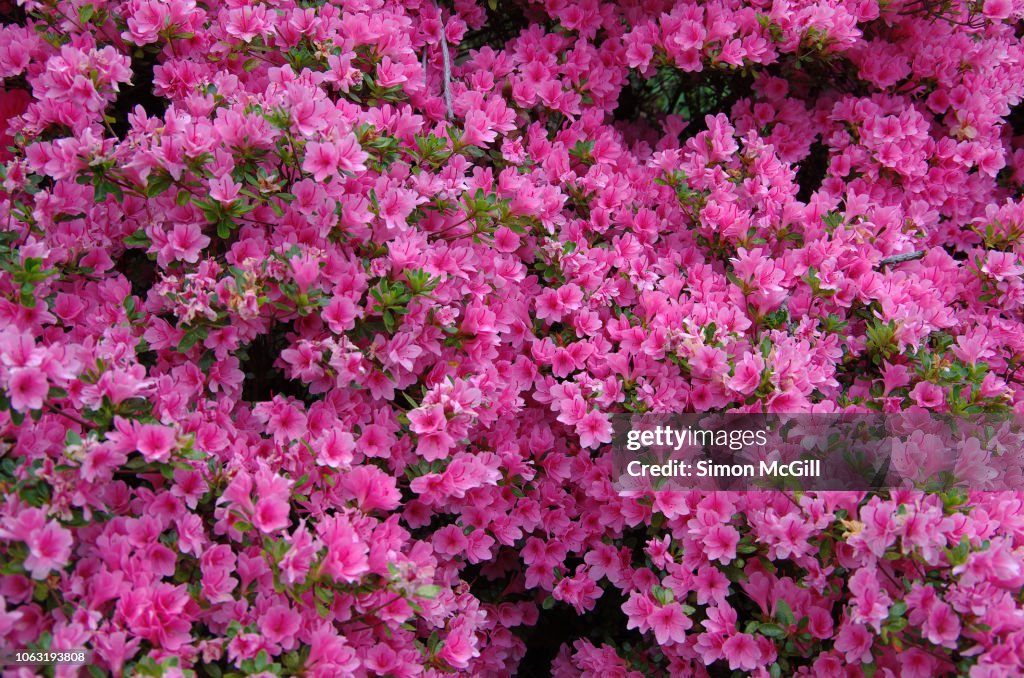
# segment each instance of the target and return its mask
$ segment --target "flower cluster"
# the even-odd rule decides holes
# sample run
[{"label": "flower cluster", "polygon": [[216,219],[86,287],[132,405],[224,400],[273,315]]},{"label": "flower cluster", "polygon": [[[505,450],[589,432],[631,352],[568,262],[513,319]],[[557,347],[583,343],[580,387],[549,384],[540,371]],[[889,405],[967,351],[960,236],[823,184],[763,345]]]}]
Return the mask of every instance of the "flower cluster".
[{"label": "flower cluster", "polygon": [[92,675],[418,676],[535,674],[629,676],[655,675],[1004,676],[1024,673],[1024,494],[1005,492],[770,493],[615,492],[610,477],[613,412],[1024,412],[1024,142],[1019,107],[1024,89],[1021,0],[494,1],[306,0],[20,0],[0,32],[0,433],[0,642],[4,647],[93,650]]}]

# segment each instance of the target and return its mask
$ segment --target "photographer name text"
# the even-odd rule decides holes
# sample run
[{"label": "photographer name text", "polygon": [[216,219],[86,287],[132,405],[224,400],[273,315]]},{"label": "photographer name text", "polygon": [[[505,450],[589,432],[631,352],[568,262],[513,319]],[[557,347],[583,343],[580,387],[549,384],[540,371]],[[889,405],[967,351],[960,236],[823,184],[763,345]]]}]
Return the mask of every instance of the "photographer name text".
[{"label": "photographer name text", "polygon": [[694,463],[672,460],[659,464],[646,463],[639,460],[633,460],[626,465],[626,472],[630,477],[723,478],[737,477],[744,478],[814,478],[821,477],[821,460],[799,460],[787,463],[783,463],[777,460],[769,461],[762,460],[757,463],[725,464],[702,460]]}]

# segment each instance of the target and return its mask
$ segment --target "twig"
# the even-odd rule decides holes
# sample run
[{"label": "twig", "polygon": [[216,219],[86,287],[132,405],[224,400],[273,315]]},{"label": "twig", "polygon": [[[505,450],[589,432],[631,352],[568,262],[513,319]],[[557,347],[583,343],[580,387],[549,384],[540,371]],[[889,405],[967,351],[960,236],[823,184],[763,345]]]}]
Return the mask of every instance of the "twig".
[{"label": "twig", "polygon": [[447,115],[449,119],[454,117],[450,82],[451,84],[451,62],[448,44],[445,33],[445,29],[440,7],[435,0],[435,7],[439,12],[441,45],[443,64],[443,84]]},{"label": "twig", "polygon": [[47,410],[52,413],[62,416],[80,425],[85,429],[90,428],[90,424],[75,416],[51,404],[47,403]]},{"label": "twig", "polygon": [[909,261],[921,259],[925,256],[926,252],[924,251],[915,251],[913,252],[890,256],[883,259],[874,267],[879,270],[888,266],[897,265]]}]

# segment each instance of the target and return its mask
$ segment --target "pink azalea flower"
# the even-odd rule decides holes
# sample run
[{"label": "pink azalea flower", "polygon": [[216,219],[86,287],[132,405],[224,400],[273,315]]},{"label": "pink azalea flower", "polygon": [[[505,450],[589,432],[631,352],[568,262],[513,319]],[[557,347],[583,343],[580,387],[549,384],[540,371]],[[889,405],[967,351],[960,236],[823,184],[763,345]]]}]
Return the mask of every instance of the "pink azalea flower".
[{"label": "pink azalea flower", "polygon": [[347,466],[351,463],[356,446],[355,441],[351,433],[332,430],[325,435],[321,442],[321,446],[317,459],[317,463],[333,468],[342,468]]},{"label": "pink azalea flower", "polygon": [[263,613],[258,622],[261,633],[272,642],[288,647],[292,645],[296,634],[299,630],[301,622],[301,617],[287,605],[274,605]]},{"label": "pink azalea flower", "polygon": [[28,537],[27,542],[29,553],[24,562],[25,569],[36,579],[44,579],[53,569],[61,569],[67,564],[71,554],[71,548],[73,541],[71,533],[54,521],[50,521],[41,529],[33,531]]},{"label": "pink azalea flower", "polygon": [[648,616],[647,621],[656,638],[659,645],[664,645],[674,642],[684,642],[686,635],[685,631],[692,626],[692,622],[683,612],[681,607],[677,602],[655,608]]},{"label": "pink azalea flower", "polygon": [[339,167],[340,161],[340,155],[334,143],[329,141],[321,142],[311,142],[306,144],[304,161],[302,167],[303,171],[312,174],[315,181],[322,182],[331,176],[335,175]]},{"label": "pink azalea flower", "polygon": [[582,419],[576,422],[576,429],[580,436],[580,445],[585,448],[595,448],[602,444],[610,443],[612,439],[612,425],[607,414],[594,410],[585,415]]},{"label": "pink azalea flower", "polygon": [[175,431],[171,428],[155,424],[144,424],[138,429],[136,440],[137,449],[147,461],[165,461],[169,458],[171,451],[175,449],[177,444]]},{"label": "pink azalea flower", "polygon": [[8,382],[8,390],[11,406],[16,410],[23,412],[41,409],[49,390],[49,385],[45,373],[34,367],[20,367],[11,370]]},{"label": "pink azalea flower", "polygon": [[266,497],[258,500],[255,504],[252,521],[254,526],[265,533],[272,533],[289,525],[289,517],[290,507],[284,499]]},{"label": "pink azalea flower", "polygon": [[745,633],[736,633],[727,639],[722,646],[722,651],[732,670],[741,670],[752,671],[761,665],[761,652],[754,637]]},{"label": "pink azalea flower", "polygon": [[931,606],[924,624],[923,631],[928,640],[936,645],[955,648],[961,632],[961,623],[959,618],[950,606],[943,602],[937,602]]},{"label": "pink azalea flower", "polygon": [[740,539],[740,535],[733,527],[726,525],[717,525],[708,530],[704,537],[704,550],[706,557],[710,560],[717,560],[726,565],[736,557],[736,549]]}]

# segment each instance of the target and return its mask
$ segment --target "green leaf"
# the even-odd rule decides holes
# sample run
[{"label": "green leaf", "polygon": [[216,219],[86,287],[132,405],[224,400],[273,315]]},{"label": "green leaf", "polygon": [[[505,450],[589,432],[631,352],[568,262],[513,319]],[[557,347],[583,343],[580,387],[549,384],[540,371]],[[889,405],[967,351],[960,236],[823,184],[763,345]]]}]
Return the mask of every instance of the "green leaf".
[{"label": "green leaf", "polygon": [[907,627],[908,621],[906,618],[900,617],[899,618],[888,620],[885,625],[886,629],[890,632],[895,633],[902,631]]},{"label": "green leaf", "polygon": [[434,599],[438,596],[442,589],[442,587],[437,585],[425,585],[418,588],[415,593],[417,597],[428,599]]},{"label": "green leaf", "polygon": [[776,604],[776,618],[783,627],[789,627],[795,623],[795,617],[791,607],[785,600],[779,599]]},{"label": "green leaf", "polygon": [[131,235],[123,239],[126,246],[131,247],[144,248],[148,248],[152,243],[145,230],[140,228]]},{"label": "green leaf", "polygon": [[785,636],[786,634],[785,630],[779,625],[772,623],[760,623],[758,629],[761,634],[771,638],[780,638]]},{"label": "green leaf", "polygon": [[950,565],[955,566],[961,565],[967,562],[970,549],[969,541],[967,536],[963,535],[959,544],[955,547],[945,549]]},{"label": "green leaf", "polygon": [[657,585],[652,586],[652,594],[656,601],[663,605],[667,605],[674,602],[674,593],[671,589]]},{"label": "green leaf", "polygon": [[173,184],[173,179],[167,174],[161,173],[151,174],[148,180],[146,188],[146,193],[147,197],[154,197],[163,193]]},{"label": "green leaf", "polygon": [[201,332],[196,328],[190,330],[184,335],[177,348],[178,353],[182,353],[186,352],[194,346],[200,339]]},{"label": "green leaf", "polygon": [[843,223],[843,216],[835,212],[829,212],[822,216],[823,221],[830,231],[835,229]]}]

